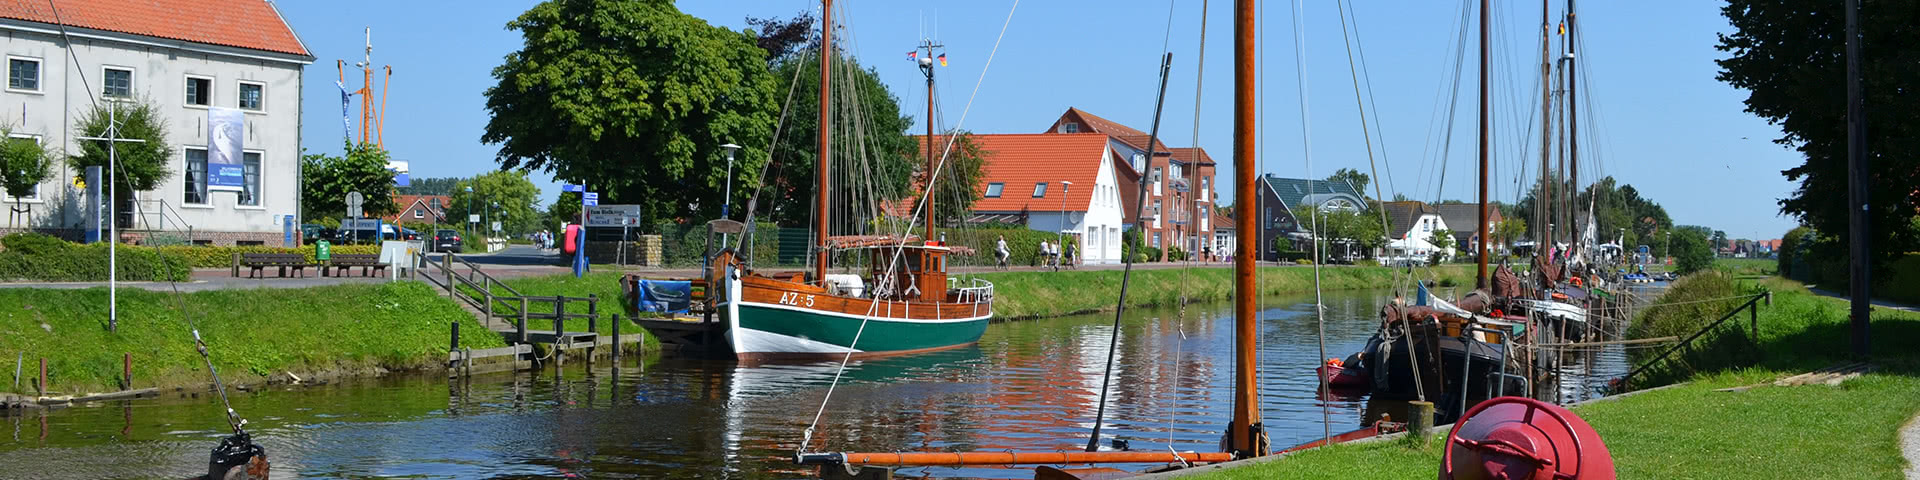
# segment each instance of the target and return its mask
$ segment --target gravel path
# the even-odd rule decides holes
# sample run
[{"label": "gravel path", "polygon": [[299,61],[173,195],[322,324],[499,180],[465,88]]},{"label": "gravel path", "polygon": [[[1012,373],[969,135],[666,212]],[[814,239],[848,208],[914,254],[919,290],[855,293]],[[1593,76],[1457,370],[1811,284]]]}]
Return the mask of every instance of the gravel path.
[{"label": "gravel path", "polygon": [[1916,415],[1913,419],[1910,419],[1900,432],[1902,450],[1907,461],[1906,479],[1911,480],[1920,480],[1920,415]]}]

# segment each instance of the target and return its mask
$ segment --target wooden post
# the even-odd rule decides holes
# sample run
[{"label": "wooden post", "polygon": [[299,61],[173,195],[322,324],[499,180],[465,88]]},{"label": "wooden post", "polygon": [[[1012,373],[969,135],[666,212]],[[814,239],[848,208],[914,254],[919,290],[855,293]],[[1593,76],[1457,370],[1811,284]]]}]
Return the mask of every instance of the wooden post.
[{"label": "wooden post", "polygon": [[1758,344],[1760,340],[1757,327],[1757,315],[1759,306],[1756,301],[1750,301],[1747,306],[1750,314],[1750,332],[1755,343]]},{"label": "wooden post", "polygon": [[1408,403],[1410,421],[1408,426],[1410,434],[1422,441],[1429,435],[1434,424],[1435,408],[1433,403],[1422,401],[1412,401]]},{"label": "wooden post", "polygon": [[131,369],[131,353],[123,353],[123,365],[122,390],[130,390],[132,378]]},{"label": "wooden post", "polygon": [[519,343],[524,344],[528,342],[527,324],[529,319],[529,303],[527,297],[520,297],[519,322],[517,323],[516,330]]},{"label": "wooden post", "polygon": [[39,382],[37,386],[37,391],[41,397],[45,397],[48,389],[48,372],[47,359],[44,357],[40,357],[40,369]]},{"label": "wooden post", "polygon": [[[460,324],[457,319],[450,322],[450,352],[456,352],[460,351]],[[465,358],[462,358],[462,362],[469,360]]]},{"label": "wooden post", "polygon": [[554,310],[554,336],[552,344],[554,357],[556,362],[556,366],[564,365],[564,355],[561,351],[561,343],[563,338],[564,328],[564,322],[566,315],[564,310],[566,297],[562,296],[555,296],[553,300]]},{"label": "wooden post", "polygon": [[612,358],[615,367],[618,369],[622,345],[621,344],[620,330],[622,319],[619,313],[614,313],[611,318],[612,322],[612,333],[613,337],[612,344]]}]

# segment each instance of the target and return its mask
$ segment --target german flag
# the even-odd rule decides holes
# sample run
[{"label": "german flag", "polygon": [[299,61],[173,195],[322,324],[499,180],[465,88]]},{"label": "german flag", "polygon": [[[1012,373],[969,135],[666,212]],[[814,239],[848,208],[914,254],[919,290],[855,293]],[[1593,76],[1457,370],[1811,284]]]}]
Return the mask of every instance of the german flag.
[{"label": "german flag", "polygon": [[942,67],[947,66],[947,60],[946,55],[943,53],[937,57],[939,62]]}]

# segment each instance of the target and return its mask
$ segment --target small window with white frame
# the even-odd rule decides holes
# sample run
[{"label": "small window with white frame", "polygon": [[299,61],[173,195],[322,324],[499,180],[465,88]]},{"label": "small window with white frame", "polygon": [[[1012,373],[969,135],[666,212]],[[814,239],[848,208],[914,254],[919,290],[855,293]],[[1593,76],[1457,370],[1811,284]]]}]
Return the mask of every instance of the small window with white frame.
[{"label": "small window with white frame", "polygon": [[182,202],[186,204],[199,205],[208,205],[207,194],[208,153],[205,148],[188,147],[183,149],[185,161],[184,175],[183,180],[184,188]]},{"label": "small window with white frame", "polygon": [[238,206],[260,207],[262,153],[257,152],[243,152],[243,176],[244,184],[238,200]]},{"label": "small window with white frame", "polygon": [[131,98],[133,90],[133,70],[128,68],[112,67],[104,67],[102,78],[102,95],[106,97],[123,98]]},{"label": "small window with white frame", "polygon": [[258,111],[264,110],[264,95],[265,83],[242,81],[238,85],[238,107],[245,110]]},{"label": "small window with white frame", "polygon": [[213,86],[213,79],[209,77],[189,75],[185,77],[185,104],[189,106],[207,107],[211,105]]},{"label": "small window with white frame", "polygon": [[[33,185],[31,193],[27,195],[16,197],[0,188],[0,196],[4,196],[5,200],[10,201],[19,201],[36,202],[40,200],[40,184]],[[40,136],[24,134],[14,134],[2,140],[9,142],[31,142],[39,146],[43,140]]]},{"label": "small window with white frame", "polygon": [[8,79],[7,90],[37,92],[41,91],[41,60],[37,58],[8,56]]},{"label": "small window with white frame", "polygon": [[425,216],[425,210],[417,208],[413,210],[413,218],[418,219],[423,219]]}]

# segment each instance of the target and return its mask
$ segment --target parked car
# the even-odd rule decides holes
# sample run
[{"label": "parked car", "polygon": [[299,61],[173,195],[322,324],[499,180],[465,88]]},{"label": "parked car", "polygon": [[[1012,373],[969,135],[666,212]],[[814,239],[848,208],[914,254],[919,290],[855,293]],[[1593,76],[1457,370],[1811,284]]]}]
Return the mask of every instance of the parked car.
[{"label": "parked car", "polygon": [[430,251],[450,252],[459,253],[463,252],[463,244],[462,239],[456,230],[448,229],[441,229],[436,231],[428,247]]},{"label": "parked car", "polygon": [[302,237],[306,243],[312,243],[321,239],[325,239],[331,242],[336,240],[338,233],[337,229],[317,224],[303,224],[300,226]]}]

